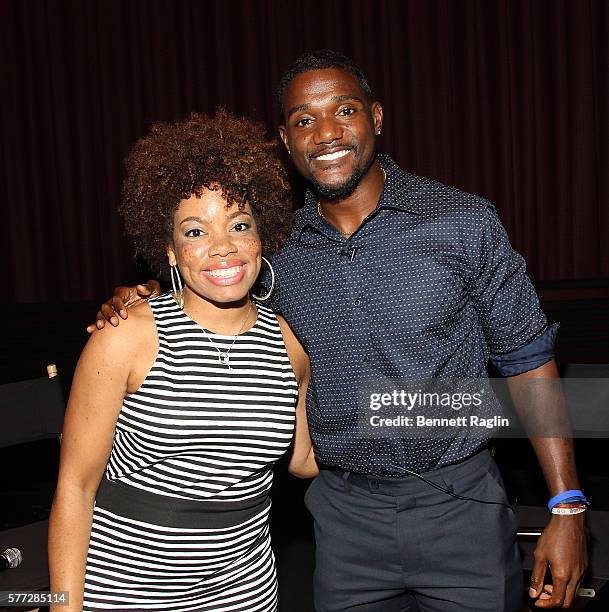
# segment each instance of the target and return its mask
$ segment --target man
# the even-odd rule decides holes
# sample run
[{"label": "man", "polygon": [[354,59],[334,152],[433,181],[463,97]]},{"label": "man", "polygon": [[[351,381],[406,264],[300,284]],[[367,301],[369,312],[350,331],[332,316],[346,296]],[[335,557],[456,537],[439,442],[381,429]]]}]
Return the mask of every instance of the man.
[{"label": "man", "polygon": [[[283,314],[309,352],[312,368],[307,417],[321,471],[307,493],[306,502],[316,522],[315,607],[320,611],[380,612],[407,609],[409,593],[413,593],[422,612],[519,610],[521,572],[515,540],[515,521],[494,463],[485,448],[491,433],[480,435],[465,427],[438,438],[362,436],[358,398],[365,380],[410,378],[485,379],[488,358],[508,380],[520,416],[533,409],[552,416],[553,393],[536,392],[532,407],[527,384],[558,377],[552,351],[556,327],[547,324],[520,257],[512,248],[491,204],[482,199],[402,171],[388,156],[376,155],[375,140],[382,130],[383,113],[360,69],[350,59],[328,50],[301,56],[281,80],[278,91],[283,115],[279,134],[295,166],[309,184],[305,205],[297,214],[289,241],[273,262],[277,282],[270,306]],[[582,494],[568,500],[574,515],[553,515],[537,544],[530,593],[539,608],[570,606],[586,566],[583,511],[586,501]],[[531,439],[552,496],[579,489],[571,439],[537,436]],[[136,298],[135,290],[118,289],[112,313],[109,303],[103,308],[105,316],[118,324],[117,312],[126,317],[125,303]],[[553,586],[543,586],[547,568],[551,569]]]}]

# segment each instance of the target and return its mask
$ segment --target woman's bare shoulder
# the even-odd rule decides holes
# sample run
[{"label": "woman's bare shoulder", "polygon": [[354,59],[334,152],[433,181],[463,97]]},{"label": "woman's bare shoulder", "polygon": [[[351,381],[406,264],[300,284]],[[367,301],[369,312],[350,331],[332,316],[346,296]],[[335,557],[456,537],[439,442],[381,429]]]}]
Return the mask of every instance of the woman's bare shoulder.
[{"label": "woman's bare shoulder", "polygon": [[96,329],[92,334],[89,343],[101,349],[115,349],[124,350],[129,353],[133,353],[138,350],[141,343],[150,341],[151,337],[156,337],[156,326],[152,310],[147,301],[143,302],[130,308],[128,318],[120,321],[119,325],[115,327],[108,323],[101,329]]}]

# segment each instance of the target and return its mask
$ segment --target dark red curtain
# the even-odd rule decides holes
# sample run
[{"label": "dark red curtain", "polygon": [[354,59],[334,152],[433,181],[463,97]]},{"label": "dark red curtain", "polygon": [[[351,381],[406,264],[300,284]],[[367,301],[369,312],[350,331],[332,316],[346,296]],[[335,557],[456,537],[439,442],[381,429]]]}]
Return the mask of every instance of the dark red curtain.
[{"label": "dark red curtain", "polygon": [[307,49],[330,47],[345,52],[361,63],[385,109],[386,122],[380,146],[407,169],[485,196],[495,201],[515,247],[527,257],[532,275],[538,279],[609,278],[609,3],[604,0],[322,0],[253,0],[247,1],[119,0],[2,0],[0,7],[0,200],[5,214],[1,227],[8,281],[1,299],[12,302],[100,299],[118,282],[128,282],[145,273],[135,268],[116,213],[123,160],[134,140],[143,135],[152,121],[180,119],[192,110],[211,112],[217,104],[265,121],[273,132],[276,121],[273,98],[275,81],[296,55]]}]

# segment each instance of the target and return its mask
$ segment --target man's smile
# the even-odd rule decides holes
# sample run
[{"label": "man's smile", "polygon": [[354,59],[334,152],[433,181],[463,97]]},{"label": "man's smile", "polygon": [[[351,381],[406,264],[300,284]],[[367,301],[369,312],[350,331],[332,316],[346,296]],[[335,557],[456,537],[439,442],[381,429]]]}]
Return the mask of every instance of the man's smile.
[{"label": "man's smile", "polygon": [[316,161],[333,161],[341,158],[345,156],[350,153],[351,149],[342,149],[331,152],[318,155],[312,157]]}]

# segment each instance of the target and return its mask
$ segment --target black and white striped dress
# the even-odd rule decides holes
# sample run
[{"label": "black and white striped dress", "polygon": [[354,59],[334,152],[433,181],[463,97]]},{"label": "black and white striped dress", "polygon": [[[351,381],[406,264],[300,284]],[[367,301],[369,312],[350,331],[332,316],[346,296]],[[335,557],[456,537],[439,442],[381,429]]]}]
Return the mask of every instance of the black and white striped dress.
[{"label": "black and white striped dress", "polygon": [[[183,312],[169,293],[150,301],[159,339],[159,354],[139,390],[125,397],[117,422],[113,445],[104,480],[97,495],[86,567],[84,610],[196,610],[264,612],[278,609],[275,564],[270,544],[268,521],[273,464],[289,447],[293,434],[297,385],[276,318],[269,309],[258,305],[258,320],[250,330],[237,337],[230,351],[230,369],[219,361],[218,352],[200,327]],[[209,334],[217,348],[227,350],[235,337]]]}]

